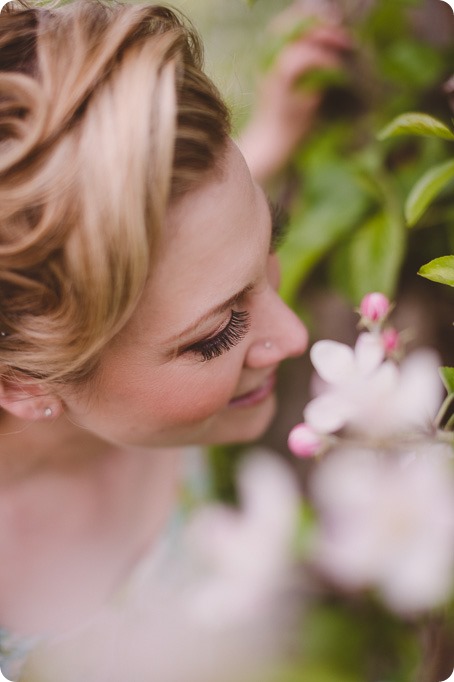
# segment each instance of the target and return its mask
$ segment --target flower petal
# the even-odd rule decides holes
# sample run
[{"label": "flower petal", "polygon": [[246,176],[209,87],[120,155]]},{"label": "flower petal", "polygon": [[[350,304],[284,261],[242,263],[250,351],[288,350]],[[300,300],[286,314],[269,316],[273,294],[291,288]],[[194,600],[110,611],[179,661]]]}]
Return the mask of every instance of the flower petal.
[{"label": "flower petal", "polygon": [[355,370],[354,354],[352,349],[345,344],[330,340],[323,340],[315,343],[312,347],[310,353],[311,361],[320,377],[329,383],[336,385],[342,383],[350,377]]},{"label": "flower petal", "polygon": [[303,413],[305,420],[314,430],[320,433],[332,433],[343,427],[350,416],[351,407],[346,401],[342,399],[342,395],[336,392],[328,392],[308,402]]},{"label": "flower petal", "polygon": [[355,345],[355,355],[357,367],[361,374],[367,375],[373,372],[380,364],[383,360],[385,355],[385,350],[382,338],[370,333],[365,332],[360,334]]},{"label": "flower petal", "polygon": [[422,426],[433,419],[441,403],[443,392],[443,387],[438,372],[440,360],[436,353],[428,349],[420,349],[409,355],[401,365],[401,382],[399,395],[402,412],[401,417],[404,421]]},{"label": "flower petal", "polygon": [[[266,450],[257,448],[251,451],[248,457],[243,459],[238,471],[238,485],[244,516],[251,522],[259,522],[268,529],[268,542],[271,543],[270,532],[279,528],[279,534],[283,537],[292,532],[295,526],[300,499],[300,492],[295,478],[289,466],[282,459]],[[274,504],[269,504],[272,499]]]}]

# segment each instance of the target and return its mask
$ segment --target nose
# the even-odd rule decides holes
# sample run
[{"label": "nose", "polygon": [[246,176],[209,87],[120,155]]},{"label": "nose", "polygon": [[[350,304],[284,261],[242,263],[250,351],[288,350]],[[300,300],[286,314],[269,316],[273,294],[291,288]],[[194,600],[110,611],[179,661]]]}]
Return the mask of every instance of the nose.
[{"label": "nose", "polygon": [[308,344],[308,334],[306,328],[302,322],[280,297],[275,288],[279,279],[278,271],[273,267],[266,290],[259,294],[253,312],[253,326],[251,330],[251,342],[246,356],[245,363],[249,368],[262,368],[277,364],[288,357],[296,357],[304,353]]}]

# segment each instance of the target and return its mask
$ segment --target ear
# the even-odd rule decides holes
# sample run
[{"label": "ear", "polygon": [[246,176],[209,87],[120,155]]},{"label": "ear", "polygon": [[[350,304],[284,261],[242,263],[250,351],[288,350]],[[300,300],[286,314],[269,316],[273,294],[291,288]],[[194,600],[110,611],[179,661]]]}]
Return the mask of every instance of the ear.
[{"label": "ear", "polygon": [[48,388],[43,385],[32,382],[26,379],[3,378],[0,382],[0,407],[16,417],[24,420],[31,421],[48,420],[59,416],[62,412],[62,401],[54,394],[49,392]]}]

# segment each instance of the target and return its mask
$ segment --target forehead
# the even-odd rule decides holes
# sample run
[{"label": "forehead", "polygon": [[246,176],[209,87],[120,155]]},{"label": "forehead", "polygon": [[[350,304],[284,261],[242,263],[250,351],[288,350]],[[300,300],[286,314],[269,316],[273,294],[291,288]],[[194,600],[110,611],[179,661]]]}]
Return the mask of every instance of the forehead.
[{"label": "forehead", "polygon": [[[167,213],[166,232],[170,248],[175,247],[175,237],[179,236],[184,240],[194,238],[202,238],[199,228],[208,222],[216,232],[216,236],[220,237],[224,231],[223,218],[238,222],[250,217],[257,209],[262,193],[252,180],[248,167],[241,153],[235,144],[230,141],[227,145],[225,154],[220,161],[218,166],[198,187],[171,206]],[[215,230],[218,225],[220,230]]]},{"label": "forehead", "polygon": [[181,199],[168,213],[162,251],[149,280],[144,296],[147,314],[154,317],[163,316],[171,324],[185,323],[206,308],[231,297],[241,288],[257,277],[263,264],[263,255],[268,249],[270,234],[270,216],[267,202],[262,191],[252,180],[245,161],[235,145],[230,143],[221,172]]}]

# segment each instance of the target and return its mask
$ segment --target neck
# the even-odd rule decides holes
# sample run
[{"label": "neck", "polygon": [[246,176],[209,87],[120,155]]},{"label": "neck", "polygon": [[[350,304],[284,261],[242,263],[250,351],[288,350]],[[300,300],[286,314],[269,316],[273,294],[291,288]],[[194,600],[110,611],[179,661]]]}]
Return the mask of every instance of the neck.
[{"label": "neck", "polygon": [[16,631],[40,632],[46,629],[72,627],[111,597],[143,555],[148,552],[165,526],[177,499],[181,464],[178,450],[147,450],[136,448],[122,449],[98,439],[90,433],[70,424],[66,418],[36,423],[24,429],[24,423],[4,417],[0,423],[0,524],[5,523],[6,539],[2,536],[4,553],[0,605],[4,625]]},{"label": "neck", "polygon": [[4,412],[0,419],[0,484],[2,488],[51,470],[63,472],[90,469],[100,461],[116,454],[120,454],[123,450],[72,424],[64,415],[53,421],[26,422]]}]

